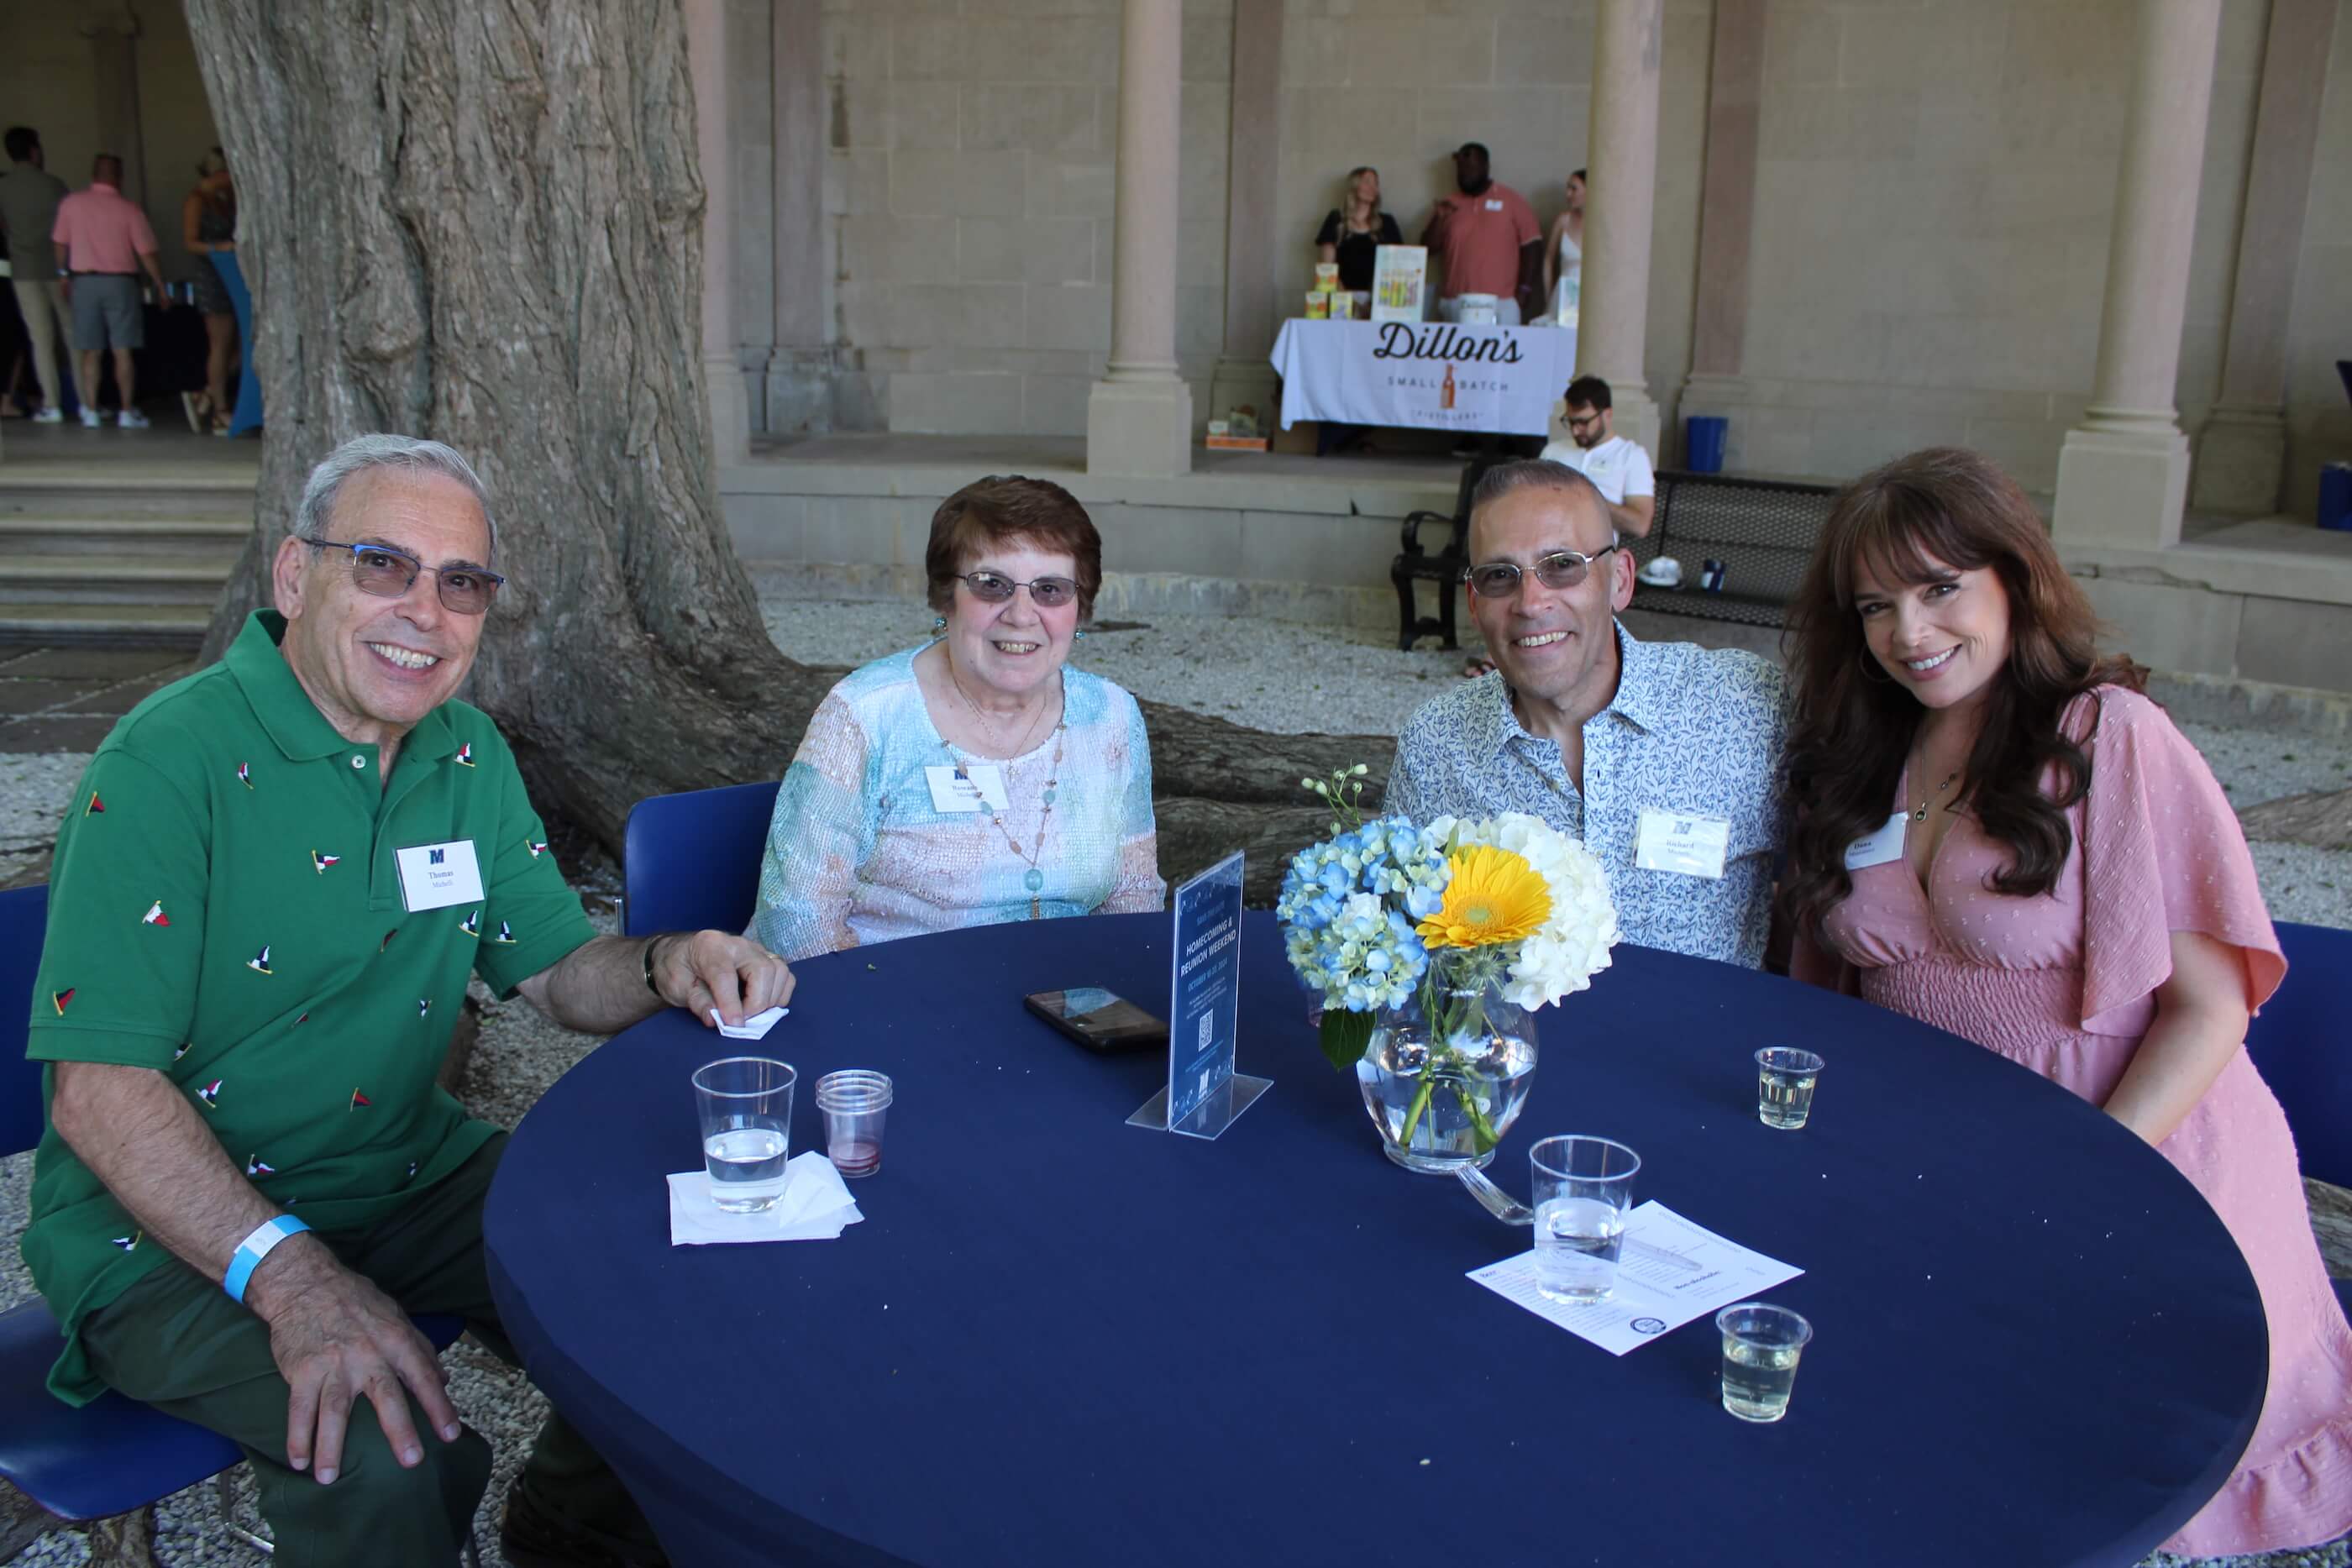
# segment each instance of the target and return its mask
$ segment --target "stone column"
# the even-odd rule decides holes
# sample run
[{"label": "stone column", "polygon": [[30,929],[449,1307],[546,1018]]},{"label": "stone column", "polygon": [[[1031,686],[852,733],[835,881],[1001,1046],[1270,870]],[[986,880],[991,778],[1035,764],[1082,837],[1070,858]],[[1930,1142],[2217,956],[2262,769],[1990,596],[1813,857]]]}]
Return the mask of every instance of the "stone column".
[{"label": "stone column", "polygon": [[831,366],[823,309],[826,99],[821,30],[823,0],[772,0],[772,68],[773,162],[772,278],[775,344],[766,371],[768,431],[774,433],[824,431],[832,427]]},{"label": "stone column", "polygon": [[1274,429],[1276,381],[1268,358],[1283,314],[1277,307],[1286,246],[1276,204],[1280,144],[1279,129],[1284,6],[1270,0],[1245,2],[1234,9],[1232,47],[1227,229],[1223,336],[1212,382],[1211,408],[1221,418],[1243,402],[1255,407],[1262,429]]},{"label": "stone column", "polygon": [[1717,0],[1714,22],[1700,225],[1693,364],[1679,402],[1684,413],[1721,413],[1748,395],[1742,374],[1758,159],[1765,28],[1769,0]]},{"label": "stone column", "polygon": [[1643,364],[1654,203],[1664,0],[1600,0],[1596,28],[1588,159],[1589,188],[1577,353],[1578,373],[1598,375],[1612,386],[1615,432],[1659,454],[1660,411],[1647,392]]},{"label": "stone column", "polygon": [[2111,238],[2095,384],[2084,421],[2067,433],[2061,454],[2053,530],[2063,543],[2094,542],[2165,548],[2179,542],[2189,466],[2188,442],[2178,426],[2174,401],[2221,0],[2137,0],[2138,43]]},{"label": "stone column", "polygon": [[749,399],[738,357],[732,308],[733,251],[733,184],[728,131],[726,20],[724,0],[682,0],[690,71],[697,99],[698,157],[705,190],[702,288],[702,357],[710,409],[715,460],[721,467],[742,462],[748,455]]},{"label": "stone column", "polygon": [[2336,0],[2273,0],[2237,260],[2221,394],[2200,436],[2193,476],[2192,501],[2199,508],[2258,517],[2278,510],[2288,448],[2284,401],[2287,365],[2287,333],[2312,179],[2337,7]]},{"label": "stone column", "polygon": [[1182,0],[1124,0],[1119,81],[1112,346],[1106,377],[1092,388],[1088,409],[1087,457],[1089,472],[1134,476],[1171,476],[1189,472],[1192,429],[1191,390],[1177,373],[1175,341]]}]

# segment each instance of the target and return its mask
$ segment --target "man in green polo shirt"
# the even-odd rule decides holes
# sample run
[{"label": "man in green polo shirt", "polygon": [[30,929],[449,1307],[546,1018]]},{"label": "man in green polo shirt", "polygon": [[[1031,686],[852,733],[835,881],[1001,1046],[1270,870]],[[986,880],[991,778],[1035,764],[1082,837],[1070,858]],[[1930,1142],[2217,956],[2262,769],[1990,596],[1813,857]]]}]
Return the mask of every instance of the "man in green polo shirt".
[{"label": "man in green polo shirt", "polygon": [[[555,865],[507,746],[484,714],[457,700],[499,586],[487,493],[464,457],[442,444],[380,434],[346,442],[314,470],[272,576],[278,613],[257,612],[221,663],[154,694],[117,725],[80,781],[57,849],[28,1055],[52,1063],[24,1257],[67,1336],[50,1386],[77,1404],[110,1386],[236,1438],[254,1466],[282,1564],[412,1564],[454,1562],[490,1476],[489,1445],[458,1422],[436,1357],[407,1314],[453,1312],[505,1354],[481,1256],[481,1206],[506,1134],[466,1113],[436,1082],[470,973],[574,1029],[611,1033],[673,1003],[733,1022],[789,998],[791,971],[758,945],[716,931],[639,940],[594,936]],[[507,1505],[504,1544],[518,1564],[662,1561],[626,1494],[570,1426],[552,1414]]]}]

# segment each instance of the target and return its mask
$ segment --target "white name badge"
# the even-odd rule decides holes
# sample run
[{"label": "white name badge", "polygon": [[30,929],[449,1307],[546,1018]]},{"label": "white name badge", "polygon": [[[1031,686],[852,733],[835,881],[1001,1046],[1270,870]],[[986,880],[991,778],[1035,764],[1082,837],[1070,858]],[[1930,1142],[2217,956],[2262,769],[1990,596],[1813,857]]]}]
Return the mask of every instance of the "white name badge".
[{"label": "white name badge", "polygon": [[926,768],[927,780],[934,809],[943,813],[973,812],[990,809],[1000,810],[1007,810],[1007,800],[1001,768],[994,766],[968,766],[960,770],[952,766],[933,765]]},{"label": "white name badge", "polygon": [[1905,852],[1907,813],[1897,811],[1878,830],[1852,842],[1845,851],[1844,864],[1848,871],[1864,869],[1901,859]]},{"label": "white name badge", "polygon": [[483,888],[473,841],[467,840],[397,850],[396,858],[406,911],[417,912],[482,901]]},{"label": "white name badge", "polygon": [[1724,875],[1730,824],[1725,820],[1648,809],[1640,813],[1636,849],[1636,863],[1639,868],[1718,880]]},{"label": "white name badge", "polygon": [[1498,199],[1490,198],[1486,200],[1484,204],[1485,209],[1490,212],[1502,212],[1505,204]]}]

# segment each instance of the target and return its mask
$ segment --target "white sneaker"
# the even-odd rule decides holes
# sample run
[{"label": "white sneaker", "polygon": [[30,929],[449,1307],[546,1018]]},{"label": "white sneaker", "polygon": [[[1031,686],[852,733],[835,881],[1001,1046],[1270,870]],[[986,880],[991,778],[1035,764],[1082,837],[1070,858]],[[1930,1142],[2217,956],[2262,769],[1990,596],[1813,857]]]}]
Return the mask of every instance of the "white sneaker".
[{"label": "white sneaker", "polygon": [[117,422],[121,428],[134,429],[145,429],[150,427],[150,421],[137,408],[125,406],[120,413]]},{"label": "white sneaker", "polygon": [[100,428],[102,424],[102,418],[98,410],[85,405],[80,412],[80,422],[85,428],[94,429]]},{"label": "white sneaker", "polygon": [[42,424],[57,424],[62,423],[64,418],[61,409],[50,404],[41,409],[32,416],[32,423]]}]

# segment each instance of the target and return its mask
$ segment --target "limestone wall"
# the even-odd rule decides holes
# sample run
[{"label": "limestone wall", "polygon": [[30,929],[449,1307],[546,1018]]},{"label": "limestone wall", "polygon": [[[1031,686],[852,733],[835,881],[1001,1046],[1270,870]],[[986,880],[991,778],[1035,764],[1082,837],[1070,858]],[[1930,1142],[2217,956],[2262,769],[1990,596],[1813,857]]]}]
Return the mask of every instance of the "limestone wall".
[{"label": "limestone wall", "polygon": [[2300,517],[2315,516],[2320,467],[2324,463],[2352,461],[2352,402],[2336,369],[2336,361],[2352,359],[2352,0],[2339,0],[2313,182],[2289,330],[2287,511]]}]

